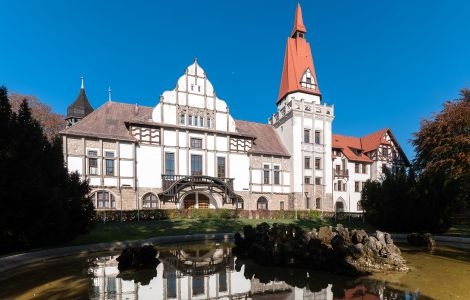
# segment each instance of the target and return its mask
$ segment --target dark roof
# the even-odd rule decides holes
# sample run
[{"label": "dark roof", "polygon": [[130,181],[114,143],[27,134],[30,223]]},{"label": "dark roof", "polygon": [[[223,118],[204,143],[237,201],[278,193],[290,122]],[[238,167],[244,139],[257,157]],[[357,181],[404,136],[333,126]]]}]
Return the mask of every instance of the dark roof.
[{"label": "dark roof", "polygon": [[238,132],[242,134],[251,135],[256,137],[254,141],[252,149],[248,152],[259,154],[273,155],[284,156],[290,157],[290,154],[283,144],[274,128],[271,125],[239,120],[236,120],[236,128]]},{"label": "dark roof", "polygon": [[76,99],[67,109],[67,117],[70,117],[83,118],[89,114],[94,111],[87,98],[84,88],[81,88],[79,94]]},{"label": "dark roof", "polygon": [[[113,139],[135,141],[129,132],[126,123],[141,124],[158,126],[165,125],[153,122],[152,117],[153,107],[141,106],[116,102],[107,102],[71,127],[64,130],[60,133],[67,135],[86,136],[92,137]],[[290,155],[282,143],[274,128],[270,125],[238,120],[236,120],[236,128],[238,136],[253,138],[254,140],[252,149],[250,151],[251,153],[268,155],[283,156],[289,157]],[[230,132],[223,132],[231,135]]]},{"label": "dark roof", "polygon": [[60,133],[68,135],[88,136],[114,139],[136,141],[130,134],[126,126],[126,122],[133,119],[139,119],[143,120],[150,119],[152,114],[153,108],[144,106],[138,106],[130,104],[114,102],[107,102],[80,121],[71,127],[66,129]]}]

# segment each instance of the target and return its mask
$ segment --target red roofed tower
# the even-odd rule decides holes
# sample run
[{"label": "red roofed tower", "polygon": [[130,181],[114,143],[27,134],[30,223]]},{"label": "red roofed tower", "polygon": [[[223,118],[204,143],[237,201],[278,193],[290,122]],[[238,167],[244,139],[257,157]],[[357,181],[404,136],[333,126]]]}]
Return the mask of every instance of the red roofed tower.
[{"label": "red roofed tower", "polygon": [[298,4],[296,9],[294,25],[291,35],[287,40],[281,83],[277,103],[278,104],[289,94],[295,92],[303,92],[319,96],[321,100],[321,94],[318,86],[310,45],[305,38],[305,35],[307,31],[303,22],[301,6]]}]

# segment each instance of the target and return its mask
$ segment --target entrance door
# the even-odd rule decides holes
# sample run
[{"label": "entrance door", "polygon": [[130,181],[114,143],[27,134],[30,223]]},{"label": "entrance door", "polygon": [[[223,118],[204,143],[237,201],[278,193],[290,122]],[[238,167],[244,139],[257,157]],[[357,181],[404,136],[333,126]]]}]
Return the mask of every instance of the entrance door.
[{"label": "entrance door", "polygon": [[188,195],[184,198],[184,209],[196,208],[196,193],[193,193]]},{"label": "entrance door", "polygon": [[206,209],[210,207],[209,206],[210,201],[208,197],[206,195],[198,193],[198,208]]},{"label": "entrance door", "polygon": [[210,200],[209,197],[201,193],[195,192],[188,195],[184,198],[184,206],[183,204],[184,209],[196,208],[209,208],[210,204]]}]

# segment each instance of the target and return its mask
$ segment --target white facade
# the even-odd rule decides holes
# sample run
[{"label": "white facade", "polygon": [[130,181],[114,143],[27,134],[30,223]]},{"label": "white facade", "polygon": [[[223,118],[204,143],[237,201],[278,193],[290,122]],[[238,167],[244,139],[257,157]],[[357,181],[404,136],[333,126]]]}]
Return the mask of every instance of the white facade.
[{"label": "white facade", "polygon": [[[195,59],[176,82],[175,89],[164,91],[155,107],[146,107],[109,101],[63,131],[64,155],[68,168],[90,182],[95,206],[100,209],[184,208],[241,208],[251,210],[315,209],[325,211],[360,211],[358,204],[363,183],[369,179],[382,179],[382,164],[389,167],[406,158],[390,131],[365,137],[364,142],[368,149],[362,149],[362,139],[348,138],[335,146],[331,127],[334,119],[334,107],[328,105],[321,97],[309,44],[305,38],[306,29],[302,22],[300,6],[298,6],[293,33],[288,39],[277,109],[266,125],[233,119],[226,102],[218,97],[204,70]],[[88,103],[83,85],[80,94],[72,108],[79,111],[81,102]],[[357,161],[367,164],[367,173],[352,172]],[[385,147],[395,156],[385,160]],[[362,151],[360,159],[350,153]],[[343,172],[336,174],[338,164]],[[352,139],[355,144],[347,144]]]}]

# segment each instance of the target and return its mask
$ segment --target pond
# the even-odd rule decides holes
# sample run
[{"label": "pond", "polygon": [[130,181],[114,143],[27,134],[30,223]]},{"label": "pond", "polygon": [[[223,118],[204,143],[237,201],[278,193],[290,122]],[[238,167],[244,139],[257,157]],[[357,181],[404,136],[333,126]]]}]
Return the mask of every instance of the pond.
[{"label": "pond", "polygon": [[157,267],[156,271],[147,271],[119,273],[116,259],[119,253],[113,252],[63,258],[43,262],[0,275],[0,299],[195,299],[375,299],[470,299],[470,250],[441,246],[429,251],[401,246],[411,269],[408,273],[396,273],[376,274],[359,278],[344,277],[322,272],[314,272],[298,269],[262,267],[248,260],[238,260],[232,253],[232,243],[208,243],[175,245],[159,247],[161,263]]}]

